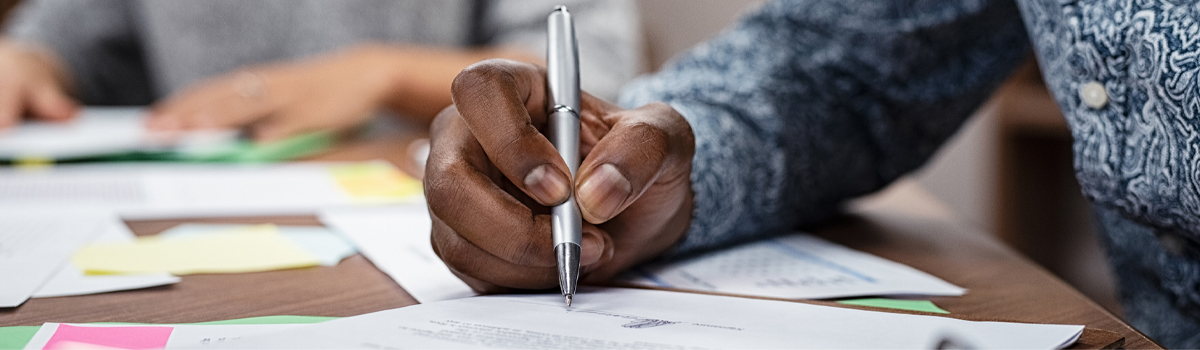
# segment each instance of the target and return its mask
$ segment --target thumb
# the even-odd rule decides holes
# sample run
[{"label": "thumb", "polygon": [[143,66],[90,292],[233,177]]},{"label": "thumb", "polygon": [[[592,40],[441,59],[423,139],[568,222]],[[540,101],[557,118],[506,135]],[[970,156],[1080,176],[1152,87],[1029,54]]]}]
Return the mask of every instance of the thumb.
[{"label": "thumb", "polygon": [[64,94],[62,90],[51,86],[46,86],[32,91],[30,95],[30,110],[33,117],[47,120],[62,121],[68,120],[75,116],[79,108],[78,102]]},{"label": "thumb", "polygon": [[638,109],[619,112],[611,129],[596,144],[580,166],[576,192],[582,216],[588,222],[598,224],[608,221],[619,214],[636,201],[663,174],[678,171],[688,171],[694,144],[690,128],[685,120],[669,106],[659,103],[645,106]]}]

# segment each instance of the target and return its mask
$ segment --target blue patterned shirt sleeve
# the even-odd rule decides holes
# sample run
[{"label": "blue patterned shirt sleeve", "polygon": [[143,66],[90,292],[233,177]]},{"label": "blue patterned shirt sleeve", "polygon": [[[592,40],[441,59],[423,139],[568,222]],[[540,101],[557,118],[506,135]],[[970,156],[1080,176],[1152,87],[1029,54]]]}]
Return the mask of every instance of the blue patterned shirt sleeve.
[{"label": "blue patterned shirt sleeve", "polygon": [[696,205],[688,234],[673,253],[688,253],[779,233],[834,216],[844,200],[876,190],[921,165],[1028,55],[1028,40],[1018,12],[1012,1],[969,0],[951,1],[851,0],[774,1],[742,19],[736,26],[679,57],[660,72],[632,83],[622,92],[621,106],[634,107],[655,101],[667,102],[685,116],[696,134],[696,149],[692,179]]}]

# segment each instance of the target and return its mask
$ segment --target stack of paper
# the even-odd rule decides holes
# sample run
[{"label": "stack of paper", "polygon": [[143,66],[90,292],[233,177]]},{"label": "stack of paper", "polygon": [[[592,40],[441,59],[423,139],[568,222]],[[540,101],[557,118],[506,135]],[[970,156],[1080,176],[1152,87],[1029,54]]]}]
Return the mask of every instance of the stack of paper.
[{"label": "stack of paper", "polygon": [[174,132],[154,132],[145,127],[146,115],[144,107],[89,107],[82,109],[71,121],[59,122],[27,121],[17,126],[0,131],[0,159],[37,163],[60,160],[89,159],[112,160],[203,161],[234,162],[256,162],[284,160],[308,155],[329,147],[335,139],[331,132],[314,132],[267,143],[258,143],[241,138],[238,131],[233,129]]},{"label": "stack of paper", "polygon": [[301,163],[266,165],[145,164],[141,163],[111,164],[67,165],[28,170],[8,168],[0,169],[0,211],[9,208],[82,208],[111,210],[128,219],[311,214],[321,208],[365,204],[420,202],[421,185],[385,162],[359,163]]},{"label": "stack of paper", "polygon": [[754,242],[678,261],[652,264],[634,269],[621,280],[636,285],[673,288],[777,298],[810,299],[874,295],[912,295],[959,296],[965,294],[965,290],[919,270],[865,253],[847,248],[810,235],[798,233],[790,235]]},{"label": "stack of paper", "polygon": [[[68,263],[63,265],[53,277],[43,285],[32,297],[36,298],[81,295],[144,288],[177,283],[180,279],[165,273],[132,274],[124,275],[86,275],[79,269],[72,264]],[[109,244],[128,243],[136,240],[134,235],[122,222],[114,216],[105,225],[104,232],[91,243]]]},{"label": "stack of paper", "polygon": [[107,223],[111,223],[112,217],[103,212],[6,210],[0,212],[0,282],[0,307],[14,307],[20,305],[51,279],[58,270],[64,266],[72,252],[104,231]]},{"label": "stack of paper", "polygon": [[0,282],[0,307],[17,307],[30,297],[53,297],[89,294],[150,287],[179,282],[179,278],[163,273],[138,274],[119,276],[88,276],[69,263],[71,255],[79,248],[90,242],[118,243],[132,241],[133,236],[119,219],[108,212],[64,210],[52,211],[19,210],[0,212]]},{"label": "stack of paper", "polygon": [[240,349],[463,348],[629,348],[652,349],[769,348],[806,349],[859,348],[933,348],[948,336],[959,339],[972,348],[1005,348],[1056,349],[1075,343],[1084,326],[967,321],[942,317],[884,313],[796,303],[672,292],[623,289],[582,289],[573,307],[565,307],[558,294],[488,296],[444,301],[401,308],[252,336],[220,344],[214,348]]},{"label": "stack of paper", "polygon": [[[98,107],[84,109],[71,122],[45,122],[33,121],[24,123],[8,130],[0,131],[0,159],[36,158],[65,159],[120,153],[141,150],[159,150],[165,148],[168,143],[165,137],[155,137],[145,129],[145,112],[144,108],[124,107]],[[231,139],[236,137],[236,132],[222,132],[223,138]]]}]

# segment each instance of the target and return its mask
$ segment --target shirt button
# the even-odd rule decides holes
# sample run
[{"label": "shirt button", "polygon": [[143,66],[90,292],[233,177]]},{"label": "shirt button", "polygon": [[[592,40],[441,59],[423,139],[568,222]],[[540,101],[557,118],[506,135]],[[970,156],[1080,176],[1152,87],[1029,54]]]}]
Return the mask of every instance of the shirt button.
[{"label": "shirt button", "polygon": [[1106,105],[1108,98],[1107,93],[1103,85],[1096,81],[1091,81],[1084,84],[1080,87],[1079,93],[1082,100],[1086,105],[1094,109],[1100,109]]}]

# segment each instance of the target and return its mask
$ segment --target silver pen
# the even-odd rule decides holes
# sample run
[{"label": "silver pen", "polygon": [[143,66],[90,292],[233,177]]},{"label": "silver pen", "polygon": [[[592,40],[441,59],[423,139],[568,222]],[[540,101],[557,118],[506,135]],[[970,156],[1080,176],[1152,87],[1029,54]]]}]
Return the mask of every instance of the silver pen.
[{"label": "silver pen", "polygon": [[[579,156],[580,102],[579,67],[577,44],[575,38],[573,20],[566,7],[559,5],[549,15],[547,21],[548,40],[547,45],[547,79],[550,105],[547,136],[567,165],[574,180],[580,161]],[[582,220],[573,192],[566,202],[552,208],[552,231],[558,270],[560,287],[567,306],[571,305],[576,290],[579,273],[579,258],[582,235]]]}]

